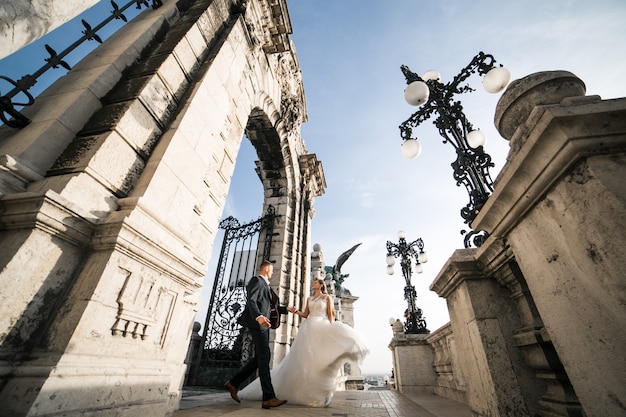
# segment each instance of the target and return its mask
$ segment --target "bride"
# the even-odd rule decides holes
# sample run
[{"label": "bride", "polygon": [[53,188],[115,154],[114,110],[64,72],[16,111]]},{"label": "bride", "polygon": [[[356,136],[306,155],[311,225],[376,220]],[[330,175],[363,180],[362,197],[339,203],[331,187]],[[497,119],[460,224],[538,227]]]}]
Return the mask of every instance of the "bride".
[{"label": "bride", "polygon": [[[361,361],[368,351],[362,338],[353,328],[339,321],[334,321],[335,312],[323,279],[315,279],[311,286],[313,293],[307,300],[305,308],[302,312],[291,306],[287,310],[306,319],[299,328],[290,350],[281,363],[271,370],[272,383],[277,394],[291,403],[315,407],[330,406],[336,387],[336,381],[342,364],[348,360]],[[259,400],[262,396],[259,379],[258,378],[239,392],[239,398],[249,400]]]}]

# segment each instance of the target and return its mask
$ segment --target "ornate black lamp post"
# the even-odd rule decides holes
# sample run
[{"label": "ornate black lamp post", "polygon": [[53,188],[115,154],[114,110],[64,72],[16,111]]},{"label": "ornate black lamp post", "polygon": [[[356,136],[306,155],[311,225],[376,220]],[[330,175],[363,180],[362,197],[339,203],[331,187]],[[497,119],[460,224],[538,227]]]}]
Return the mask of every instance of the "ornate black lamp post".
[{"label": "ornate black lamp post", "polygon": [[[469,195],[470,202],[460,210],[465,223],[470,225],[493,190],[493,182],[489,173],[489,168],[494,166],[489,155],[482,149],[487,137],[479,130],[475,130],[464,114],[460,101],[453,102],[454,95],[474,91],[469,85],[459,85],[475,72],[484,75],[483,85],[488,92],[495,93],[504,90],[510,79],[509,71],[502,66],[496,67],[493,56],[480,52],[452,81],[445,84],[441,82],[439,73],[433,70],[428,71],[421,77],[414,73],[406,66],[400,66],[408,85],[405,91],[405,99],[409,104],[422,107],[399,126],[403,141],[402,150],[403,155],[410,159],[416,158],[421,151],[421,146],[411,131],[436,112],[437,116],[433,122],[444,139],[443,143],[450,143],[455,149],[457,158],[452,165],[457,186],[464,185]],[[472,242],[479,247],[488,235],[483,231],[470,231],[464,238],[465,247],[470,247]],[[467,233],[463,229],[462,234]]]},{"label": "ornate black lamp post", "polygon": [[406,321],[405,326],[405,333],[409,333],[426,334],[431,332],[426,327],[426,322],[422,315],[422,310],[416,307],[416,291],[411,282],[411,278],[413,270],[411,263],[412,259],[415,259],[415,272],[419,273],[423,272],[423,264],[428,260],[425,252],[423,240],[419,238],[411,243],[407,243],[404,231],[398,231],[399,243],[395,244],[390,241],[386,242],[387,252],[387,273],[393,276],[394,270],[395,258],[399,257],[403,276],[405,278],[406,284],[404,291],[404,297],[408,304],[408,307],[405,314]]}]

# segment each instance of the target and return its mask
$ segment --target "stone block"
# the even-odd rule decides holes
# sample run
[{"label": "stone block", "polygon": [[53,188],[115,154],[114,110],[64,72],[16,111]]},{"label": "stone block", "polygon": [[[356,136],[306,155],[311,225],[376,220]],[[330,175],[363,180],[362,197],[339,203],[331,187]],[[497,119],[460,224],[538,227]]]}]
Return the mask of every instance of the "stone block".
[{"label": "stone block", "polygon": [[116,132],[140,155],[146,159],[151,155],[156,144],[162,132],[157,122],[149,111],[139,101],[133,101],[126,109],[115,126]]},{"label": "stone block", "polygon": [[25,183],[43,176],[49,167],[53,164],[56,157],[68,144],[75,133],[68,130],[66,126],[57,121],[48,121],[44,122],[33,123],[18,131],[13,130],[13,135],[0,142],[0,154],[7,155],[6,157],[16,161],[24,169],[12,170],[13,174],[19,176]]},{"label": "stone block", "polygon": [[[56,174],[67,172],[85,172],[96,179],[113,193],[119,195],[125,195],[129,193],[143,169],[145,162],[129,144],[119,135],[115,132],[109,132],[101,135],[76,138],[60,157],[56,164],[49,173]],[[80,201],[80,195],[77,195],[75,201]]]},{"label": "stone block", "polygon": [[172,92],[170,92],[161,79],[157,77],[153,77],[139,95],[139,99],[142,103],[150,112],[160,126],[166,126],[175,111],[177,103]]},{"label": "stone block", "polygon": [[34,122],[56,121],[62,123],[70,131],[76,133],[82,128],[93,113],[103,106],[100,101],[89,89],[65,91],[54,96],[49,95],[38,98],[35,106],[28,107],[24,109],[23,114]]},{"label": "stone block", "polygon": [[115,66],[109,65],[103,65],[99,66],[81,69],[73,69],[70,76],[60,78],[40,95],[39,94],[38,99],[50,96],[54,96],[65,93],[70,91],[87,89],[92,92],[95,97],[100,98],[104,97],[116,84],[121,79],[122,74]]},{"label": "stone block", "polygon": [[169,89],[173,93],[177,100],[181,99],[189,84],[188,80],[180,65],[174,56],[170,55],[159,68],[158,73],[161,80]]},{"label": "stone block", "polygon": [[[207,43],[200,28],[200,23],[196,21],[196,24],[191,27],[185,36],[185,37],[198,61],[207,54]],[[176,51],[174,52],[178,55]]]},{"label": "stone block", "polygon": [[175,47],[173,53],[182,69],[186,74],[190,74],[194,72],[199,64],[198,56],[197,56],[195,51],[192,48],[187,38],[183,38]]}]

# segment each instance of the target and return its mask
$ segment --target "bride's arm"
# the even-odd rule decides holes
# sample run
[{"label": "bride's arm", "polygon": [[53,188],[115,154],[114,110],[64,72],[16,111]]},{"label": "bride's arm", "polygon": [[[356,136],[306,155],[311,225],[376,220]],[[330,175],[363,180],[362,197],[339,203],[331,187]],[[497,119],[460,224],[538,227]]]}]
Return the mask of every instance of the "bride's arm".
[{"label": "bride's arm", "polygon": [[297,315],[303,318],[307,318],[308,317],[310,312],[309,309],[309,305],[308,301],[310,297],[308,297],[306,302],[305,304],[305,308],[302,312],[293,307],[288,308],[288,310]]}]

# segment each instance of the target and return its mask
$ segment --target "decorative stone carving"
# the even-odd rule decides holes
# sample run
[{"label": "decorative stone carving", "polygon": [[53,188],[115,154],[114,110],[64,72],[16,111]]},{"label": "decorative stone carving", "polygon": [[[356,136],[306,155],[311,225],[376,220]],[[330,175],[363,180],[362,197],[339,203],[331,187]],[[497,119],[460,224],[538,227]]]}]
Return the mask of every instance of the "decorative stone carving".
[{"label": "decorative stone carving", "polygon": [[135,276],[129,271],[119,268],[117,273],[126,277],[124,284],[117,299],[119,308],[116,320],[112,328],[112,335],[120,335],[124,337],[130,336],[144,340],[147,338],[149,327],[155,325],[155,314],[156,304],[158,300],[158,290],[155,289],[155,281],[152,277],[147,279],[141,277]]},{"label": "decorative stone carving", "polygon": [[282,90],[281,97],[281,117],[287,132],[291,132],[299,128],[301,124],[305,121],[306,112],[304,102],[304,96],[301,73],[295,62],[291,58],[291,54],[282,54],[278,61],[276,70]]},{"label": "decorative stone carving", "polygon": [[271,54],[290,50],[290,41],[288,35],[292,33],[292,29],[287,8],[286,0],[268,0],[261,2],[262,14],[262,23],[265,29],[263,47],[266,54]]}]

